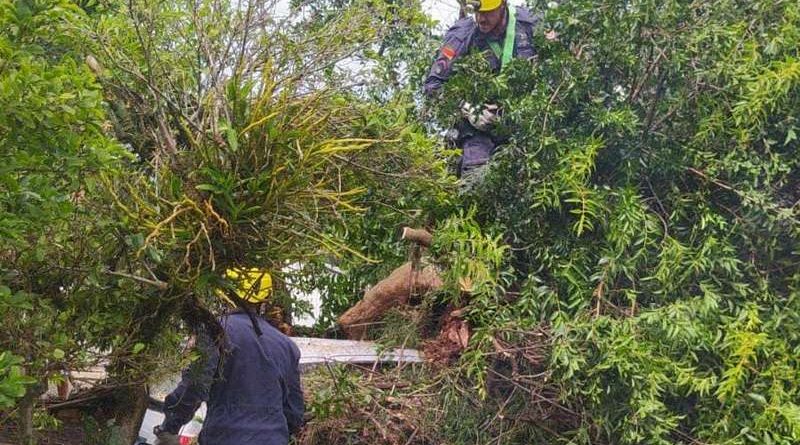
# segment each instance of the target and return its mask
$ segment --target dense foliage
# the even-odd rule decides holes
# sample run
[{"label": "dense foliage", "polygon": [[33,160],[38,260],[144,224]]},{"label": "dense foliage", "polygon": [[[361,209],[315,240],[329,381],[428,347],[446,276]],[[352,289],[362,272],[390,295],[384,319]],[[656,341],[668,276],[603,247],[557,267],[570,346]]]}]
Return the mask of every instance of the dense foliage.
[{"label": "dense foliage", "polygon": [[[465,197],[465,206],[476,205],[476,219],[488,234],[501,233],[510,250],[505,261],[516,277],[513,289],[494,278],[495,302],[494,317],[473,317],[479,332],[488,330],[501,339],[517,341],[511,331],[547,327],[550,349],[546,385],[557,385],[555,404],[575,415],[573,421],[540,429],[542,438],[572,443],[796,443],[800,438],[798,310],[798,184],[797,130],[800,106],[800,5],[791,1],[602,2],[574,1],[533,7],[547,13],[537,38],[538,58],[534,63],[517,62],[495,78],[477,56],[461,64],[459,74],[448,83],[439,112],[442,122],[452,118],[461,102],[500,104],[505,114],[497,131],[511,139],[499,152],[481,187]],[[472,347],[487,353],[498,353],[490,342],[475,334]],[[496,261],[473,249],[464,253],[492,266]],[[485,296],[467,304],[485,309]],[[461,239],[476,238],[464,230]]]},{"label": "dense foliage", "polygon": [[[42,392],[46,379],[57,378],[68,365],[87,365],[86,344],[103,348],[125,345],[129,339],[124,334],[130,320],[128,309],[138,299],[131,289],[117,285],[118,278],[109,273],[106,263],[114,253],[103,246],[115,239],[107,226],[109,212],[87,196],[95,192],[101,175],[113,176],[128,154],[105,133],[101,90],[84,60],[88,22],[83,11],[70,2],[1,2],[0,7],[0,110],[0,154],[3,160],[0,170],[0,318],[4,325],[0,348],[23,358],[25,374],[29,375],[23,383],[40,383],[34,393]],[[18,375],[21,369],[15,357],[4,353],[0,374]],[[13,390],[8,396],[20,396],[24,392]]]},{"label": "dense foliage", "polygon": [[[284,272],[306,273],[286,266],[321,256],[367,258],[358,246],[333,235],[353,215],[364,213],[363,203],[389,201],[381,192],[369,191],[386,170],[400,188],[416,175],[436,177],[430,140],[407,116],[407,102],[387,100],[378,104],[357,92],[370,81],[353,79],[347,61],[383,41],[373,11],[357,4],[342,10],[338,16],[321,24],[299,12],[281,19],[272,3],[88,2],[19,1],[0,3],[0,86],[1,90],[0,138],[0,314],[5,330],[0,339],[0,390],[3,410],[0,427],[15,419],[27,435],[19,440],[29,444],[31,422],[52,425],[37,397],[51,384],[61,382],[65,373],[101,364],[108,373],[108,381],[86,400],[113,404],[99,421],[114,426],[119,437],[136,434],[146,380],[160,377],[159,369],[176,370],[189,355],[178,356],[179,341],[199,326],[214,327],[213,313],[226,308],[211,289],[230,286],[223,278],[227,267],[265,267],[281,285]],[[275,301],[289,311],[294,309],[290,297]],[[390,172],[398,168],[416,170],[403,175]],[[287,297],[284,285],[278,287],[280,297]]]},{"label": "dense foliage", "polygon": [[[324,290],[322,328],[407,256],[395,235],[401,225],[436,227],[431,258],[440,268],[444,286],[416,309],[429,334],[443,308],[456,309],[470,327],[469,344],[456,367],[411,376],[427,386],[403,391],[404,401],[335,370],[335,386],[320,391],[313,406],[327,432],[342,437],[336,417],[369,414],[354,403],[406,404],[415,414],[401,422],[387,410],[362,422],[403,443],[788,444],[800,442],[800,272],[797,261],[798,239],[800,90],[800,4],[793,0],[531,2],[543,19],[535,34],[536,60],[514,62],[497,76],[478,54],[463,59],[438,100],[423,104],[418,89],[434,48],[430,22],[416,1],[297,1],[285,18],[273,2],[0,0],[0,367],[0,428],[12,417],[30,426],[39,394],[69,371],[108,362],[109,387],[130,389],[189,358],[174,353],[182,338],[225,306],[211,289],[228,286],[222,272],[232,266],[262,267],[272,271],[283,310],[297,311],[288,287]],[[493,132],[507,138],[479,185],[459,195],[444,174],[451,150],[438,147],[434,137],[456,122],[462,102],[499,104],[504,113]],[[400,311],[392,322],[408,324]],[[40,427],[53,420],[39,414]]]}]

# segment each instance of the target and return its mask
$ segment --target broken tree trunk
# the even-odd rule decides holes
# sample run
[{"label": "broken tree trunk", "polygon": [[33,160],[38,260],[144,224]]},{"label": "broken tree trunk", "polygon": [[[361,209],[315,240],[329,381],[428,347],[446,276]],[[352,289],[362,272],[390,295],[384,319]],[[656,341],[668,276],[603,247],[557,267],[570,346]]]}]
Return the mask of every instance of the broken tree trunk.
[{"label": "broken tree trunk", "polygon": [[408,227],[403,227],[401,239],[415,243],[412,249],[411,260],[393,271],[389,276],[367,291],[362,300],[339,317],[338,322],[350,339],[362,339],[366,336],[368,326],[381,318],[389,309],[408,303],[409,298],[413,295],[422,295],[443,285],[435,269],[431,266],[420,269],[420,260],[422,249],[431,245],[433,238],[429,232],[423,229],[415,229]]},{"label": "broken tree trunk", "polygon": [[350,339],[363,339],[366,334],[368,325],[380,318],[390,309],[406,303],[412,294],[423,294],[431,290],[437,289],[443,285],[437,272],[431,265],[421,270],[414,270],[411,262],[407,262],[392,272],[389,276],[367,291],[362,300],[339,317],[338,322]]}]

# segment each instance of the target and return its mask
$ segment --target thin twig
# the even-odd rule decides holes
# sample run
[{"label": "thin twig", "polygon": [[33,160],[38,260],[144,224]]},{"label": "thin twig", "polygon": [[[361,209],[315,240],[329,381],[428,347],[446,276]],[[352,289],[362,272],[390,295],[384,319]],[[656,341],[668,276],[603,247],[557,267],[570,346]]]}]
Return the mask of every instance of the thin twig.
[{"label": "thin twig", "polygon": [[158,280],[153,280],[146,278],[122,272],[112,271],[109,270],[104,273],[116,276],[127,278],[136,281],[154,286],[161,290],[165,290],[169,288],[169,284],[165,282]]}]

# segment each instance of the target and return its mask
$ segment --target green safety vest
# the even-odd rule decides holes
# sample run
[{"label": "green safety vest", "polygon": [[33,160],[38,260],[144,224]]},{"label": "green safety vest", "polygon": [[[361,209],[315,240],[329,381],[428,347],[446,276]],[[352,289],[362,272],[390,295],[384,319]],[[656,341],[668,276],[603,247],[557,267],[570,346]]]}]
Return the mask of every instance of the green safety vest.
[{"label": "green safety vest", "polygon": [[488,43],[494,54],[501,62],[501,69],[505,67],[512,58],[515,38],[516,18],[516,8],[512,5],[508,5],[508,20],[505,34],[504,45],[502,51],[498,42],[490,41]]}]

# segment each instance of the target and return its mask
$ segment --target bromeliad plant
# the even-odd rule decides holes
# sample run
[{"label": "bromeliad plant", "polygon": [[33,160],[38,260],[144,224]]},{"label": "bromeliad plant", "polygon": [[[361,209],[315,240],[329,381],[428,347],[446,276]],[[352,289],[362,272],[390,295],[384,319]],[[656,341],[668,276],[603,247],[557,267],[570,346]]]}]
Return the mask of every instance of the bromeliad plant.
[{"label": "bromeliad plant", "polygon": [[[334,235],[348,214],[363,212],[360,197],[375,185],[374,172],[382,167],[372,160],[403,155],[404,148],[416,146],[426,147],[423,136],[402,115],[402,103],[374,104],[356,94],[351,83],[360,76],[337,66],[381,39],[381,34],[362,22],[375,20],[365,5],[355,4],[326,21],[303,20],[303,12],[282,21],[273,14],[274,5],[251,2],[242,8],[201,6],[203,13],[188,22],[166,20],[181,15],[183,5],[164,4],[156,7],[133,2],[129,7],[130,22],[122,16],[127,36],[109,32],[120,24],[101,20],[98,34],[104,61],[117,75],[107,78],[119,134],[151,135],[131,140],[135,152],[152,161],[151,167],[127,183],[112,185],[116,205],[125,210],[125,224],[142,229],[133,242],[139,255],[171,273],[158,279],[183,289],[187,296],[215,284],[222,270],[234,266],[262,266],[277,274],[289,263],[307,261],[320,255],[366,257]],[[393,176],[396,183],[406,183],[425,171],[412,163],[409,174]],[[186,57],[185,51],[197,41],[201,45],[196,57]]]},{"label": "bromeliad plant", "polygon": [[224,125],[224,133],[217,139],[199,135],[191,149],[177,155],[178,164],[158,171],[158,188],[154,187],[149,176],[140,176],[135,183],[121,184],[116,203],[125,210],[129,221],[145,228],[135,247],[157,263],[171,265],[171,282],[184,284],[193,283],[204,271],[211,272],[237,265],[259,264],[278,271],[287,259],[301,260],[307,255],[316,255],[322,249],[339,254],[360,254],[325,235],[323,227],[344,212],[359,211],[350,201],[362,190],[345,182],[340,161],[378,142],[368,138],[338,138],[339,122],[358,118],[344,109],[332,90],[304,94],[286,85],[279,86],[265,73],[254,93],[251,89],[255,82],[241,89],[233,85],[229,85],[227,99],[235,101],[241,122],[236,119]]}]

